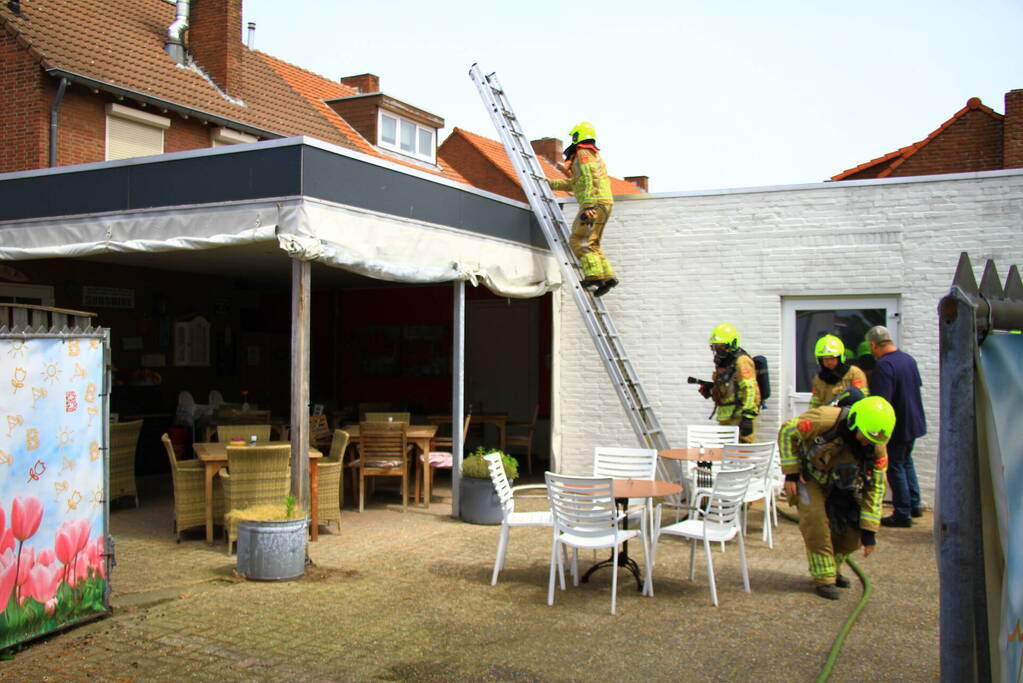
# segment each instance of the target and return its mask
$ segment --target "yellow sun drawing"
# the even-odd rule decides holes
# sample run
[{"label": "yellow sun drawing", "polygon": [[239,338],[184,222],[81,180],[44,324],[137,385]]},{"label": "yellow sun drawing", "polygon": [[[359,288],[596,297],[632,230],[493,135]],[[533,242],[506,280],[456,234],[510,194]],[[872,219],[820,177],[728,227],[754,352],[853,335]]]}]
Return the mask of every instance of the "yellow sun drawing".
[{"label": "yellow sun drawing", "polygon": [[44,377],[45,380],[51,383],[55,383],[60,380],[60,375],[62,371],[58,363],[50,361],[51,362],[44,362],[44,368],[41,373]]},{"label": "yellow sun drawing", "polygon": [[56,435],[60,448],[62,449],[68,446],[73,440],[73,432],[69,428],[65,427]]},{"label": "yellow sun drawing", "polygon": [[101,485],[94,490],[90,496],[89,502],[94,506],[98,506],[102,505],[103,501],[103,489]]},{"label": "yellow sun drawing", "polygon": [[8,355],[12,357],[18,357],[20,358],[24,356],[26,346],[26,342],[22,341],[13,341],[9,344]]}]

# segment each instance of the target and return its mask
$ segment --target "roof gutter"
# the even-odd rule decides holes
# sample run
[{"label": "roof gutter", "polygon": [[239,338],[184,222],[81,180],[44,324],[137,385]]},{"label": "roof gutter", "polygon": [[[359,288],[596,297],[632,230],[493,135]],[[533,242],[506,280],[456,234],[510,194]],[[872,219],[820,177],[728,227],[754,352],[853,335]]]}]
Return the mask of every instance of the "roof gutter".
[{"label": "roof gutter", "polygon": [[49,76],[108,93],[121,98],[128,98],[138,102],[157,107],[168,111],[172,111],[184,117],[195,117],[213,124],[226,127],[258,137],[268,139],[274,139],[286,137],[279,133],[263,129],[197,109],[191,108],[138,92],[61,69],[52,68],[45,71]]},{"label": "roof gutter", "polygon": [[190,0],[176,0],[176,14],[174,22],[168,26],[165,50],[178,64],[185,64],[187,55],[183,41],[184,31],[189,27]]}]

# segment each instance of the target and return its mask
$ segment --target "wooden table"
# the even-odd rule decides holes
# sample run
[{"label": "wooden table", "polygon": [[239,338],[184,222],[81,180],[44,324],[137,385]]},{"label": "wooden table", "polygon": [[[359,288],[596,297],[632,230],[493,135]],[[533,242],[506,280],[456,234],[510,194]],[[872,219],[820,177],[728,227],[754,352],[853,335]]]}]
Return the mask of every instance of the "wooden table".
[{"label": "wooden table", "polygon": [[248,422],[243,419],[237,419],[233,418],[225,421],[219,421],[215,417],[202,428],[204,442],[209,442],[213,435],[214,430],[219,426],[256,425],[269,425],[272,432],[276,432],[278,439],[283,442],[288,438],[288,429],[289,425],[281,418],[272,418],[268,421],[265,420]]},{"label": "wooden table", "polygon": [[700,448],[683,448],[663,450],[657,451],[660,457],[673,460],[695,462],[703,462],[722,461],[724,449],[720,447],[710,447],[704,448],[702,454]]},{"label": "wooden table", "polygon": [[[436,434],[438,427],[435,423],[430,425],[408,425],[406,429],[406,440],[418,448],[420,454],[424,455],[430,453],[430,443]],[[360,424],[347,424],[341,429],[349,434],[349,443],[358,443],[360,439]],[[425,493],[427,504],[429,503],[432,480],[432,468],[424,468]],[[418,504],[419,490],[416,486],[415,500]],[[422,466],[422,461],[417,456],[417,467]]]},{"label": "wooden table", "polygon": [[[229,443],[209,442],[197,442],[193,444],[197,458],[204,463],[205,479],[206,541],[208,545],[213,545],[213,477],[228,464],[226,450]],[[310,511],[312,528],[311,530],[312,540],[318,540],[318,484],[317,461],[323,454],[315,448],[310,448],[309,452],[310,474]],[[260,445],[290,445],[291,442],[275,441],[273,442],[260,442]]]},{"label": "wooden table", "polygon": [[[680,484],[658,480],[626,479],[613,479],[613,487],[616,504],[626,510],[629,498],[645,498],[649,519],[648,524],[654,523],[649,513],[652,506],[652,498],[673,495],[681,492],[683,488]],[[626,568],[633,574],[637,582],[637,590],[645,592],[638,564],[628,554],[628,541],[622,543],[622,550],[618,555],[618,566]],[[598,569],[614,565],[614,553],[609,558],[590,567],[582,577],[582,582],[588,582],[589,575]],[[623,518],[623,528],[628,529],[628,514]]]},{"label": "wooden table", "polygon": [[[499,439],[499,448],[502,452],[506,452],[506,436],[508,416],[507,413],[472,413],[471,420],[471,424],[493,424],[497,427]],[[448,415],[430,415],[426,418],[434,425],[448,424],[452,422],[452,416]]]}]

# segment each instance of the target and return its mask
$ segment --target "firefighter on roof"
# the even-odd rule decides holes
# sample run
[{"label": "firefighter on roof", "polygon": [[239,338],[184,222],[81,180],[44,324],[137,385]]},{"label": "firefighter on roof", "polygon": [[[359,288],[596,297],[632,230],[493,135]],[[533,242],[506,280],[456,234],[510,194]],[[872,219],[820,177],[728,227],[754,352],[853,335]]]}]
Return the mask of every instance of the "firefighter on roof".
[{"label": "firefighter on roof", "polygon": [[869,394],[867,378],[862,369],[844,360],[845,348],[841,339],[831,334],[822,337],[816,342],[815,353],[819,369],[812,382],[812,394],[809,405],[810,408],[831,403],[834,398],[850,387],[857,388],[865,395]]},{"label": "firefighter on roof", "polygon": [[582,287],[593,287],[595,296],[602,296],[618,284],[615,273],[600,246],[603,231],[613,208],[613,200],[610,182],[605,164],[595,143],[595,130],[591,122],[581,122],[569,132],[572,142],[564,151],[566,161],[571,167],[571,179],[550,179],[551,189],[573,192],[579,209],[572,226],[570,245],[580,263],[584,276]]},{"label": "firefighter on roof", "polygon": [[712,387],[708,388],[701,385],[698,390],[706,398],[712,398],[715,404],[715,415],[720,425],[735,425],[739,426],[740,442],[751,443],[755,441],[755,425],[761,402],[760,392],[756,377],[756,369],[753,360],[739,345],[739,336],[734,325],[723,323],[716,326],[711,333],[709,342],[714,358],[715,368],[712,379]]},{"label": "firefighter on roof", "polygon": [[785,491],[791,504],[796,504],[799,511],[799,523],[817,595],[834,600],[839,598],[838,587],[847,588],[851,582],[839,572],[845,559],[862,545],[864,556],[869,556],[874,550],[884,494],[887,454],[885,446],[895,426],[895,410],[883,397],[874,396],[858,399],[850,406],[819,406],[785,422],[779,432],[778,441],[782,471],[785,475]]}]

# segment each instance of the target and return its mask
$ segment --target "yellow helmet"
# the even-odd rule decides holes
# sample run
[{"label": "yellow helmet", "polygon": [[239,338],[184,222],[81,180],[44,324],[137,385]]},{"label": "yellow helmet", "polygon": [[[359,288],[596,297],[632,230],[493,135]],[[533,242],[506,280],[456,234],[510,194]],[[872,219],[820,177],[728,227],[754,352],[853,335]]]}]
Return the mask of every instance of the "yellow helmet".
[{"label": "yellow helmet", "polygon": [[829,334],[822,337],[816,342],[815,351],[815,357],[819,358],[835,356],[842,360],[844,354],[845,348],[841,339],[834,335]]},{"label": "yellow helmet", "polygon": [[593,124],[587,121],[585,121],[578,124],[568,133],[572,144],[578,143],[587,140],[595,140],[596,136]]},{"label": "yellow helmet", "polygon": [[879,396],[869,396],[854,403],[849,410],[847,419],[850,429],[857,429],[870,441],[876,444],[886,444],[891,437],[896,421],[894,409],[887,400]]},{"label": "yellow helmet", "polygon": [[732,324],[726,323],[721,323],[714,328],[711,333],[709,342],[711,345],[720,344],[728,345],[730,349],[738,348],[740,342],[738,333],[736,329]]}]

